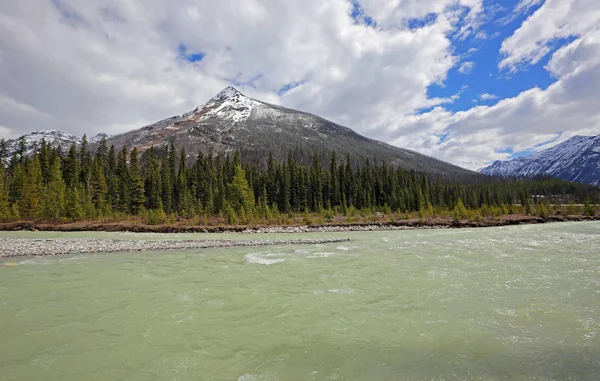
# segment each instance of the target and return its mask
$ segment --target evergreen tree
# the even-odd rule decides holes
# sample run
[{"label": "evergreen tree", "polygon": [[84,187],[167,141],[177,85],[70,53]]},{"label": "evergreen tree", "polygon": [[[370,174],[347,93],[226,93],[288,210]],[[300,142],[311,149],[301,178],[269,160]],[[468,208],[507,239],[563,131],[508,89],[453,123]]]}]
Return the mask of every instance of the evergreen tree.
[{"label": "evergreen tree", "polygon": [[59,221],[64,216],[65,206],[65,197],[66,187],[62,175],[60,161],[55,159],[50,168],[48,182],[45,187],[42,204],[43,211],[41,212],[44,219]]},{"label": "evergreen tree", "polygon": [[80,186],[75,186],[71,187],[67,187],[65,194],[65,216],[73,221],[77,221],[83,219],[85,215],[84,209],[84,205],[83,192]]},{"label": "evergreen tree", "polygon": [[154,150],[150,149],[148,165],[145,184],[146,204],[147,209],[152,210],[163,210],[163,206],[161,196],[161,175],[158,161],[155,156]]},{"label": "evergreen tree", "polygon": [[244,214],[248,215],[251,212],[255,202],[253,191],[249,186],[246,177],[245,172],[240,164],[235,167],[235,173],[231,183],[227,187],[227,201],[228,203],[238,215]]},{"label": "evergreen tree", "polygon": [[4,165],[0,164],[0,220],[5,221],[11,219],[11,207],[9,203],[8,190],[6,183],[5,172]]},{"label": "evergreen tree", "polygon": [[143,208],[145,201],[145,197],[144,182],[139,167],[138,152],[137,148],[134,147],[131,152],[130,157],[129,175],[129,180],[130,210],[134,215],[139,213]]},{"label": "evergreen tree", "polygon": [[161,175],[162,197],[162,201],[163,207],[166,213],[172,213],[173,197],[173,189],[172,182],[174,178],[175,165],[173,160],[170,158],[173,156],[168,148],[166,148],[166,153],[163,157],[161,164],[160,171]]},{"label": "evergreen tree", "polygon": [[77,156],[77,152],[75,142],[70,147],[66,157],[62,166],[63,173],[63,177],[67,188],[74,188],[78,186],[80,177],[80,164]]},{"label": "evergreen tree", "polygon": [[89,191],[88,191],[96,211],[103,215],[106,214],[109,208],[107,202],[108,187],[104,173],[104,167],[101,158],[95,157],[93,164],[93,172],[92,172],[89,184]]},{"label": "evergreen tree", "polygon": [[118,195],[116,209],[123,213],[129,214],[131,207],[130,190],[131,192],[131,184],[129,168],[127,162],[129,153],[126,146],[119,152],[116,169],[115,178]]},{"label": "evergreen tree", "polygon": [[26,171],[27,177],[18,201],[19,201],[19,212],[20,216],[25,218],[34,219],[40,215],[41,207],[42,178],[40,164],[37,154],[35,154],[33,160],[26,160]]}]

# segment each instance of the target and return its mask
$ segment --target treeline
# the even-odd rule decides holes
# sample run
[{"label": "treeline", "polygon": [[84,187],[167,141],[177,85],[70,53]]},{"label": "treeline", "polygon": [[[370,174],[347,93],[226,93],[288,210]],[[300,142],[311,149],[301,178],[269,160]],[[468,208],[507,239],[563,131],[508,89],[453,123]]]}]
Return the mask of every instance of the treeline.
[{"label": "treeline", "polygon": [[0,220],[18,220],[75,221],[102,218],[125,218],[141,215],[151,222],[162,221],[168,216],[175,218],[189,218],[195,216],[221,216],[231,223],[246,223],[285,214],[319,213],[330,216],[358,210],[372,210],[403,213],[418,212],[434,215],[440,211],[488,208],[512,212],[517,205],[527,213],[532,213],[532,206],[571,203],[598,202],[599,188],[549,178],[529,180],[500,180],[479,176],[458,178],[433,175],[411,171],[368,160],[358,163],[349,155],[340,158],[333,151],[328,163],[322,163],[315,153],[311,165],[300,164],[291,156],[287,161],[277,162],[270,156],[263,166],[243,162],[238,153],[226,154],[201,153],[189,158],[184,150],[177,151],[173,145],[146,149],[142,156],[137,148],[116,150],[103,140],[92,153],[85,139],[79,149],[73,144],[66,154],[42,141],[38,150],[30,156],[21,150],[9,158],[1,158],[6,165],[0,165]]}]

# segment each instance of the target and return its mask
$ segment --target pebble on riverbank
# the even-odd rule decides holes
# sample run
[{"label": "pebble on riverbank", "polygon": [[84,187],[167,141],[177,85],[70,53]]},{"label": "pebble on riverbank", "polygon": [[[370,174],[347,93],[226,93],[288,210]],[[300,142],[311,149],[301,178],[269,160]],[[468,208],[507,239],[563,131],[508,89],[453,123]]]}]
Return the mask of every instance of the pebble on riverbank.
[{"label": "pebble on riverbank", "polygon": [[202,249],[211,248],[278,245],[299,244],[319,244],[347,242],[348,238],[299,239],[263,240],[125,240],[66,238],[44,239],[30,239],[0,238],[0,257],[39,256],[67,254],[79,254],[121,252],[176,250]]}]

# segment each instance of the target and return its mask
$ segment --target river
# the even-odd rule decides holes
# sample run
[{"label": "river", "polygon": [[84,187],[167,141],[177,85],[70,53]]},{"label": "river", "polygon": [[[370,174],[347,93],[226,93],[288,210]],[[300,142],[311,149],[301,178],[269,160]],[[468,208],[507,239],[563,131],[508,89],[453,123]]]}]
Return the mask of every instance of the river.
[{"label": "river", "polygon": [[[349,237],[352,241],[341,244],[195,250],[178,252],[124,253],[9,259],[0,259],[0,380],[237,380],[241,381],[278,380],[599,380],[600,369],[600,222],[583,222],[478,229],[390,231],[325,234],[270,235],[251,238]],[[81,237],[138,239],[207,238],[249,239],[247,235],[3,232],[1,237]]]}]

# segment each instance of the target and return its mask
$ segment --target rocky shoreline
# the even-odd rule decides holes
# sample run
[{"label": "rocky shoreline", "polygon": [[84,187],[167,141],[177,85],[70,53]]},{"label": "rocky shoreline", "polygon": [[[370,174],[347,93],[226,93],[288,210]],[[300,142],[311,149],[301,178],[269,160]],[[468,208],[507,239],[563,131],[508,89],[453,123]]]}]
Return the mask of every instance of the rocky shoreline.
[{"label": "rocky shoreline", "polygon": [[64,232],[87,231],[163,233],[220,233],[227,232],[253,234],[268,233],[318,233],[364,231],[428,229],[495,227],[513,225],[576,221],[600,221],[600,216],[551,216],[544,218],[535,216],[513,215],[509,215],[501,217],[484,219],[477,221],[464,221],[458,222],[448,218],[432,218],[391,221],[382,221],[354,223],[332,223],[305,225],[296,224],[285,226],[262,225],[248,226],[228,226],[224,225],[212,226],[205,226],[182,223],[155,225],[136,223],[128,221],[116,222],[93,222],[62,223],[54,224],[23,221],[6,223],[0,223],[0,231],[60,231]]},{"label": "rocky shoreline", "polygon": [[321,244],[347,242],[348,238],[299,239],[263,240],[123,240],[101,239],[69,238],[29,239],[0,238],[0,257],[47,256],[51,255],[103,253],[149,251],[183,250],[234,247],[263,246],[297,244]]}]

